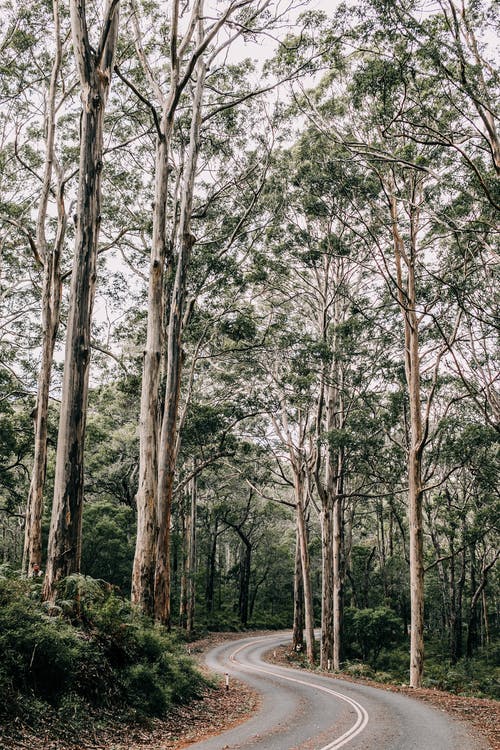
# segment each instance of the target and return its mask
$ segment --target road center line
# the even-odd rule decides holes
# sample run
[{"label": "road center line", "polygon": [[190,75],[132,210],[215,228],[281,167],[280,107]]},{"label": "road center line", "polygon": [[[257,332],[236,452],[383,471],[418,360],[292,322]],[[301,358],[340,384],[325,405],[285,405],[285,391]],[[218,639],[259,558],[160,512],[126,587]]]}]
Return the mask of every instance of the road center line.
[{"label": "road center line", "polygon": [[369,718],[368,712],[360,703],[332,689],[308,681],[293,677],[284,675],[280,672],[275,672],[269,669],[252,665],[246,665],[236,661],[236,656],[247,647],[251,647],[257,643],[264,643],[267,639],[257,639],[244,644],[231,653],[229,657],[229,661],[239,668],[248,671],[256,671],[319,690],[329,694],[349,704],[355,711],[357,715],[356,722],[343,735],[324,746],[319,750],[337,750],[345,745],[361,733],[367,725]]}]

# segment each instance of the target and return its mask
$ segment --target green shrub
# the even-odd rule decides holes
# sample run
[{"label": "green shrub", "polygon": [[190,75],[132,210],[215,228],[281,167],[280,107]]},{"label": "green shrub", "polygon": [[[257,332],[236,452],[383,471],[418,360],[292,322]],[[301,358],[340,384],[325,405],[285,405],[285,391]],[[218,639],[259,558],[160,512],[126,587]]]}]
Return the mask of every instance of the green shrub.
[{"label": "green shrub", "polygon": [[60,584],[56,606],[47,608],[39,601],[39,586],[34,582],[0,578],[0,716],[8,720],[21,715],[24,723],[35,726],[48,711],[63,732],[65,725],[74,727],[88,723],[89,713],[98,718],[100,712],[111,709],[130,716],[163,716],[173,702],[183,702],[199,694],[204,681],[176,639],[163,628],[152,624],[134,612],[129,603],[119,598],[106,583],[81,576],[71,576]]},{"label": "green shrub", "polygon": [[361,662],[355,661],[346,661],[342,666],[342,672],[343,672],[353,677],[366,678],[374,678],[374,672],[372,668],[367,664]]},{"label": "green shrub", "polygon": [[135,664],[125,668],[121,674],[121,681],[125,696],[128,704],[137,708],[138,713],[148,716],[160,716],[165,714],[172,701],[172,696],[164,678],[160,678],[156,665],[144,664]]},{"label": "green shrub", "polygon": [[2,655],[0,666],[0,686],[4,690],[10,685],[10,691],[0,705],[0,711],[7,714],[15,708],[18,694],[29,693],[42,696],[51,703],[57,702],[58,697],[71,689],[80,664],[85,664],[98,656],[92,653],[95,647],[68,623],[59,618],[51,618],[46,615],[39,603],[30,598],[29,584],[23,582],[0,580],[0,651]]},{"label": "green shrub", "polygon": [[472,659],[462,659],[455,664],[449,662],[435,662],[427,661],[425,670],[424,683],[425,687],[433,687],[455,693],[500,699],[500,668],[494,668],[480,655]]},{"label": "green shrub", "polygon": [[360,609],[349,608],[345,610],[344,622],[346,643],[350,643],[350,655],[359,656],[363,661],[375,666],[382,649],[398,643],[402,639],[403,627],[401,619],[388,607]]}]

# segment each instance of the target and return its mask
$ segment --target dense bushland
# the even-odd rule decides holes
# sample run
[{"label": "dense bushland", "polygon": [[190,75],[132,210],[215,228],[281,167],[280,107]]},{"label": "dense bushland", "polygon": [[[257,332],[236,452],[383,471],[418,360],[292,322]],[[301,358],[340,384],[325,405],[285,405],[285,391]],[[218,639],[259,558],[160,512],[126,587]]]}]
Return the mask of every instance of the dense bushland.
[{"label": "dense bushland", "polygon": [[48,606],[40,603],[40,584],[37,579],[28,581],[6,576],[0,578],[0,716],[5,722],[22,715],[23,723],[36,727],[46,716],[52,717],[56,731],[69,722],[71,726],[88,720],[89,714],[97,718],[111,712],[130,721],[165,715],[173,704],[187,701],[200,693],[204,680],[174,636],[133,613],[129,603],[117,596],[109,584],[86,577],[74,575],[64,581],[55,605]]}]

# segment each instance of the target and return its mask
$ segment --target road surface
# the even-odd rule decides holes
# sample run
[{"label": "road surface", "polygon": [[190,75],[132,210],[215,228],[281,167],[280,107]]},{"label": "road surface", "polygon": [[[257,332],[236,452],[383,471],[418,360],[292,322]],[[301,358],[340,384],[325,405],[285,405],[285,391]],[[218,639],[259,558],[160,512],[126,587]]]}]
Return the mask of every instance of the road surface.
[{"label": "road surface", "polygon": [[206,663],[212,670],[228,674],[230,690],[232,676],[245,681],[262,695],[261,709],[246,722],[223,733],[189,746],[193,750],[339,750],[344,747],[348,750],[487,750],[489,744],[464,723],[451,719],[448,715],[417,700],[380,689],[321,676],[316,674],[269,664],[262,659],[264,654],[290,640],[290,634],[277,633],[270,636],[247,638],[222,644],[207,653]]}]

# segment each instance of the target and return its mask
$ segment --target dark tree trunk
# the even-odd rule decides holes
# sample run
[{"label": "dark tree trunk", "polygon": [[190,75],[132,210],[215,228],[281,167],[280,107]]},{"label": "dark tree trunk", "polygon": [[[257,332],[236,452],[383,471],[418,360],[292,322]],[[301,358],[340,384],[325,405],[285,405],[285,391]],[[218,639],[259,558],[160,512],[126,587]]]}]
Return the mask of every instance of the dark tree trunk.
[{"label": "dark tree trunk", "polygon": [[248,625],[250,581],[252,547],[248,539],[243,540],[243,553],[240,565],[240,580],[239,603],[239,618],[242,625],[244,626]]},{"label": "dark tree trunk", "polygon": [[212,614],[214,610],[215,582],[217,555],[218,523],[218,520],[216,517],[212,541],[209,551],[207,570],[207,577],[205,601],[207,614]]},{"label": "dark tree trunk", "polygon": [[300,550],[300,544],[298,536],[298,532],[296,532],[295,562],[294,573],[294,600],[293,623],[292,645],[293,651],[302,651],[304,642],[304,619],[303,606],[304,598],[302,580],[302,570]]},{"label": "dark tree trunk", "polygon": [[191,481],[190,506],[190,516],[188,540],[189,540],[188,549],[188,565],[187,588],[187,613],[186,626],[188,634],[192,634],[194,629],[195,619],[196,583],[196,548],[197,536],[196,532],[197,516],[197,480],[195,472]]}]

